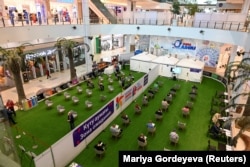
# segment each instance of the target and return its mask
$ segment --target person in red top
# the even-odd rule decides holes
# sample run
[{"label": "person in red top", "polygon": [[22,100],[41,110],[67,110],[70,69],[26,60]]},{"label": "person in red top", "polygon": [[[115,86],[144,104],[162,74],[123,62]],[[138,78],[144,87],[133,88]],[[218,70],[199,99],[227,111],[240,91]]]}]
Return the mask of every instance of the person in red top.
[{"label": "person in red top", "polygon": [[14,115],[15,117],[16,115],[16,113],[14,107],[15,104],[14,103],[12,100],[8,99],[7,104],[6,102],[6,107],[12,111]]}]

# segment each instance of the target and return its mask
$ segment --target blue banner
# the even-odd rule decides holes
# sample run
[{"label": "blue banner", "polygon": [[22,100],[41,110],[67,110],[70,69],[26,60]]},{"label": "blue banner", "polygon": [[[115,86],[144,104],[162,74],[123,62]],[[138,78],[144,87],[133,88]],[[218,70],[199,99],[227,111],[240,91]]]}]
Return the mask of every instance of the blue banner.
[{"label": "blue banner", "polygon": [[73,133],[73,140],[75,148],[78,145],[86,138],[92,133],[101,125],[114,113],[114,101],[111,101],[110,103],[88,120],[86,121],[76,129],[75,130]]},{"label": "blue banner", "polygon": [[200,70],[202,69],[190,68],[190,72],[194,72],[198,73],[202,71]]}]

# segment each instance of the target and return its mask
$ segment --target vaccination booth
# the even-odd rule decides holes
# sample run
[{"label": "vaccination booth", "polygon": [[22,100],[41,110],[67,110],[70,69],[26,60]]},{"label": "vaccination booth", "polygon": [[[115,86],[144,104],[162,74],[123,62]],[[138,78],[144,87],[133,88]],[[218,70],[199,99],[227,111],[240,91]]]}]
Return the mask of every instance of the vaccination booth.
[{"label": "vaccination booth", "polygon": [[189,81],[197,82],[201,82],[202,80],[202,76],[205,64],[205,63],[196,59],[184,58],[180,60],[176,65],[174,72],[176,75],[177,79],[181,79]]},{"label": "vaccination booth", "polygon": [[159,75],[167,77],[172,77],[172,72],[176,64],[179,60],[178,58],[173,57],[169,55],[164,55],[166,56],[160,56],[153,60],[152,59],[152,64],[159,64]]},{"label": "vaccination booth", "polygon": [[130,70],[135,71],[142,72],[146,73],[155,66],[156,66],[156,64],[152,64],[152,60],[156,59],[158,57],[156,56],[148,53],[148,52],[145,52],[141,53],[137,55],[130,58]]}]

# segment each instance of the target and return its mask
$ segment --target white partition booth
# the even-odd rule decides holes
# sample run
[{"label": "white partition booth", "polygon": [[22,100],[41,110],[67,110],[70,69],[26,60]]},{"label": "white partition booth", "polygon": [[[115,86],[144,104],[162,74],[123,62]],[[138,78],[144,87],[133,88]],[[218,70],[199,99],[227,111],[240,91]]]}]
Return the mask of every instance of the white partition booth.
[{"label": "white partition booth", "polygon": [[157,65],[156,64],[152,64],[152,60],[156,59],[157,57],[157,56],[147,53],[149,52],[144,52],[142,53],[137,55],[130,58],[130,70],[135,71],[148,73],[150,68],[151,69],[153,68]]},{"label": "white partition booth", "polygon": [[165,56],[160,56],[153,60],[152,59],[152,64],[159,64],[159,75],[167,77],[172,77],[173,73],[172,75],[172,70],[173,70],[176,64],[179,60],[180,59],[167,55]]},{"label": "white partition booth", "polygon": [[196,59],[195,60],[188,58],[182,58],[176,65],[176,75],[177,79],[182,79],[187,81],[200,82],[201,84],[203,72],[205,64],[205,63]]}]

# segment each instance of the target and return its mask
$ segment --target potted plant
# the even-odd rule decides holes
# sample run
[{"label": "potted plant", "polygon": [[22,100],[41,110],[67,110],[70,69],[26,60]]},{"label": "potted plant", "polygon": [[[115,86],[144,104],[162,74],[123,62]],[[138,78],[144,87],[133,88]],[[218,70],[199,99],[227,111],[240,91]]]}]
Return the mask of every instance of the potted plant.
[{"label": "potted plant", "polygon": [[180,13],[180,2],[179,4],[178,0],[174,0],[172,4],[172,6],[170,10],[173,14],[172,23],[173,26],[176,26],[177,24],[178,18],[177,20],[176,15],[179,15]]}]

